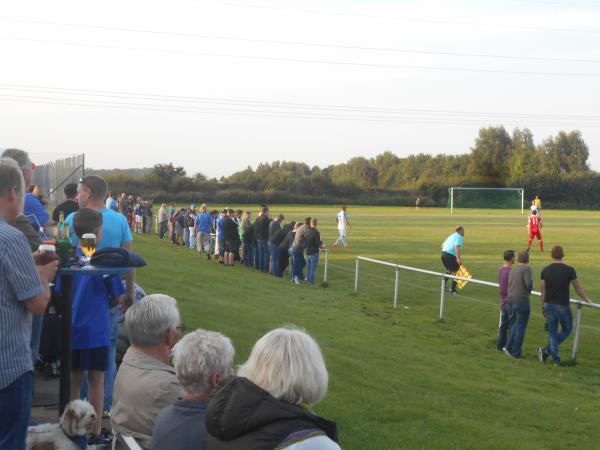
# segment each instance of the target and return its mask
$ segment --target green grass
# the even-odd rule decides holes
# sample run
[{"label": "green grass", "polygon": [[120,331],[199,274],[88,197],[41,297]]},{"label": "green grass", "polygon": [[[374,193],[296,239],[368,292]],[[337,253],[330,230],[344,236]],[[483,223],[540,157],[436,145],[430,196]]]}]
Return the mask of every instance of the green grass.
[{"label": "green grass", "polygon": [[[526,219],[516,211],[460,210],[453,216],[443,209],[426,209],[379,207],[351,207],[348,214],[353,226],[348,251],[330,249],[329,288],[309,289],[239,267],[228,268],[196,257],[193,252],[158,241],[156,237],[136,237],[136,249],[148,261],[148,267],[138,271],[138,281],[149,293],[162,292],[177,298],[187,329],[201,327],[220,331],[232,338],[237,351],[236,363],[244,362],[254,342],[266,331],[289,323],[305,328],[322,346],[330,374],[330,393],[315,411],[338,422],[343,449],[596,449],[600,440],[599,418],[600,310],[584,310],[580,350],[576,365],[565,367],[539,364],[534,353],[546,341],[538,298],[532,296],[532,314],[524,345],[525,359],[512,361],[494,348],[498,321],[498,290],[469,284],[459,297],[447,298],[446,322],[438,322],[440,279],[414,273],[400,272],[399,309],[392,309],[394,269],[362,263],[359,294],[353,293],[355,256],[361,255],[438,271],[442,269],[439,255],[441,243],[459,222],[466,227],[463,261],[476,278],[495,281],[503,250],[526,248]],[[582,284],[592,298],[599,298],[600,280],[597,276],[598,223],[599,212],[543,211],[546,249],[557,243],[565,246],[566,262],[575,266]],[[329,244],[336,238],[335,207],[273,206],[272,213],[284,212],[288,219],[311,215],[319,218],[322,237]],[[548,252],[541,256],[536,246],[531,259],[536,290],[541,269],[549,260]],[[570,358],[572,336],[559,348],[564,359]]]}]

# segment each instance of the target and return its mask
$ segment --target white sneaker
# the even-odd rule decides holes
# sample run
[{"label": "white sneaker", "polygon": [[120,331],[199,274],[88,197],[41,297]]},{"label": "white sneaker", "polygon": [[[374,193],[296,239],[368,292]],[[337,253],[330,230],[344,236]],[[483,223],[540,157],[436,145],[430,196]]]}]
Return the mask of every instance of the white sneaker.
[{"label": "white sneaker", "polygon": [[513,356],[506,347],[503,347],[502,350],[508,357],[513,358],[514,358]]},{"label": "white sneaker", "polygon": [[299,285],[300,283],[300,282],[298,278],[298,276],[294,276],[293,280],[293,284]]}]

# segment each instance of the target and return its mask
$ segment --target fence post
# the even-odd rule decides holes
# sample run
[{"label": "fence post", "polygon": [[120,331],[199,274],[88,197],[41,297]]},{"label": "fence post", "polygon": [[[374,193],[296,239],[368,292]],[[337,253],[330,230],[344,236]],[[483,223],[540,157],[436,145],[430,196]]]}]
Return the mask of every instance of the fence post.
[{"label": "fence post", "polygon": [[359,280],[359,260],[357,257],[356,261],[355,276],[355,285],[354,292],[357,293]]},{"label": "fence post", "polygon": [[572,359],[575,359],[576,357],[577,352],[579,343],[580,331],[581,320],[582,314],[582,307],[581,303],[578,303],[577,306],[576,315],[576,319],[575,332],[572,351]]},{"label": "fence post", "polygon": [[324,283],[327,283],[328,267],[328,251],[326,250],[324,250],[325,255],[324,274]]},{"label": "fence post", "polygon": [[442,321],[444,320],[444,316],[445,296],[445,291],[446,285],[444,276],[442,276],[441,283],[441,292],[440,303],[439,320]]},{"label": "fence post", "polygon": [[397,304],[399,285],[399,269],[400,268],[396,267],[395,281],[394,298],[394,308],[398,307],[397,306]]}]

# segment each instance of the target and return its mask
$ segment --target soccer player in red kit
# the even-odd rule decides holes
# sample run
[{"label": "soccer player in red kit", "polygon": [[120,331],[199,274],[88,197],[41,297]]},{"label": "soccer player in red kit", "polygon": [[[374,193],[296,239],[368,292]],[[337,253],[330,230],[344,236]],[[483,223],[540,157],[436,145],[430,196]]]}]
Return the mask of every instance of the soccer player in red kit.
[{"label": "soccer player in red kit", "polygon": [[531,214],[528,221],[528,228],[529,234],[528,247],[527,251],[529,251],[534,237],[538,239],[540,244],[540,249],[543,253],[543,241],[541,233],[542,224],[542,220],[537,210],[532,210]]}]

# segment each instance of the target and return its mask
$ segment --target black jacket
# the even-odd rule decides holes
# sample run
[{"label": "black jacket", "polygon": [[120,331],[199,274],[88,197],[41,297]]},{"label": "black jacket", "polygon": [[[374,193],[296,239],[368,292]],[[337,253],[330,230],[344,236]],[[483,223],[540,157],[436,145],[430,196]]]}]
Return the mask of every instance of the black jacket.
[{"label": "black jacket", "polygon": [[299,406],[275,399],[268,393],[244,377],[231,377],[223,380],[209,402],[206,413],[206,427],[209,434],[207,442],[207,450],[273,450],[286,438],[295,432],[312,429],[320,429],[331,439],[338,443],[337,426],[334,422],[318,417]]},{"label": "black jacket", "polygon": [[285,238],[292,228],[290,224],[285,224],[281,229],[276,232],[270,241],[273,245],[279,246]]},{"label": "black jacket", "polygon": [[257,240],[268,240],[269,234],[269,227],[270,221],[268,215],[261,215],[255,220],[254,225],[254,234]]}]

